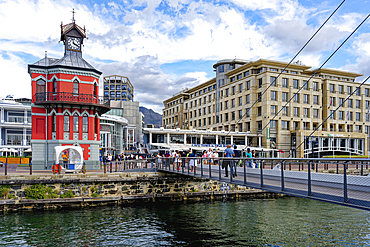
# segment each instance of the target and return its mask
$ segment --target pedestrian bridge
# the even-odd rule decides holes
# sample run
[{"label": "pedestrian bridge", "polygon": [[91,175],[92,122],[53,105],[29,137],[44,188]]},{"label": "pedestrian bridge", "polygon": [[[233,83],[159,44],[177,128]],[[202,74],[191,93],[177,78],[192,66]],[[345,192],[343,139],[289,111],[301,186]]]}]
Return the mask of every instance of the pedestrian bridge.
[{"label": "pedestrian bridge", "polygon": [[225,169],[222,169],[222,164],[227,163],[226,159],[220,159],[218,163],[213,159],[201,159],[197,158],[197,168],[192,171],[189,158],[176,160],[163,158],[159,160],[156,160],[157,166],[160,171],[186,175],[195,177],[211,179],[238,185],[294,196],[318,200],[353,207],[370,210],[370,176],[368,176],[370,165],[369,159],[282,159],[271,158],[255,159],[253,163],[259,167],[255,168],[247,167],[251,164],[244,159],[229,159],[232,164],[240,164],[236,167],[237,177],[230,176],[232,168],[228,167],[228,177],[225,177]]}]

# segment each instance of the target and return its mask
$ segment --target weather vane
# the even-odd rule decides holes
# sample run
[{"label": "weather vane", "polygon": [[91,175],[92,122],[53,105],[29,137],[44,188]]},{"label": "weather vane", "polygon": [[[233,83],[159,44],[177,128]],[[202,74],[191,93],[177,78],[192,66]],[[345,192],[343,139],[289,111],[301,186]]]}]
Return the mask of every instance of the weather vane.
[{"label": "weather vane", "polygon": [[75,15],[74,7],[72,11],[71,11],[73,14],[72,18],[72,22],[75,23],[74,13]]}]

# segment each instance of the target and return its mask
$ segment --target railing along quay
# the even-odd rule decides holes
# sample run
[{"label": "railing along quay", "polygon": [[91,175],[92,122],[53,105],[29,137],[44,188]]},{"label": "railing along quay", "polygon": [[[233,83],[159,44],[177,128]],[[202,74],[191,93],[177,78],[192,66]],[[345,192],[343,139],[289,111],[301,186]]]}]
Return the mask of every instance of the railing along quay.
[{"label": "railing along quay", "polygon": [[220,158],[181,158],[177,159],[171,158],[162,158],[157,161],[159,170],[170,172],[222,181],[268,191],[313,199],[355,207],[370,210],[370,175],[369,177],[370,160],[366,159],[325,159],[305,158],[301,159],[293,158]]}]

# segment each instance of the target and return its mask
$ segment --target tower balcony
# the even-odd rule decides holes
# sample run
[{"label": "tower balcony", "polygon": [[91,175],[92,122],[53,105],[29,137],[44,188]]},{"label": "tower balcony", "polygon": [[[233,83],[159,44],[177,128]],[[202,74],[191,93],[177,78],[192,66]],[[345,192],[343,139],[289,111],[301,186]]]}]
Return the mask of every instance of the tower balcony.
[{"label": "tower balcony", "polygon": [[110,107],[110,101],[108,97],[102,96],[97,96],[93,94],[79,94],[67,92],[44,92],[46,93],[40,92],[42,93],[35,93],[34,104],[38,105],[59,104],[82,105],[92,105],[101,108],[102,113],[108,112],[111,108]]}]

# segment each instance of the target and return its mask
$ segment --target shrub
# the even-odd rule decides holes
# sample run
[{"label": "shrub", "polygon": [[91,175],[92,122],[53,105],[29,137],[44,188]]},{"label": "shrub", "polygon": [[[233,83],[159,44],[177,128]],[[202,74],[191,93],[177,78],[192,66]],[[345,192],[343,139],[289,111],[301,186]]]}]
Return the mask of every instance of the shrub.
[{"label": "shrub", "polygon": [[8,199],[15,199],[17,197],[13,194],[8,194]]},{"label": "shrub", "polygon": [[58,191],[56,190],[54,190],[54,192],[52,187],[46,187],[46,185],[39,183],[41,184],[35,184],[25,189],[25,194],[27,199],[36,199],[34,200],[40,199],[44,199],[57,198],[58,196]]},{"label": "shrub", "polygon": [[0,198],[4,198],[2,197],[6,198],[9,194],[10,188],[12,186],[8,185],[2,185],[0,188]]},{"label": "shrub", "polygon": [[35,184],[25,189],[25,194],[27,199],[36,199],[34,200],[41,199],[46,199],[47,197],[46,192],[47,194],[47,191],[46,186],[40,183],[41,184]]},{"label": "shrub", "polygon": [[90,188],[91,192],[93,193],[97,191],[96,187],[94,186]]},{"label": "shrub", "polygon": [[92,197],[98,197],[98,194],[96,193],[92,193]]},{"label": "shrub", "polygon": [[60,195],[61,198],[74,198],[74,196],[72,190],[69,190],[67,191],[63,194]]}]

